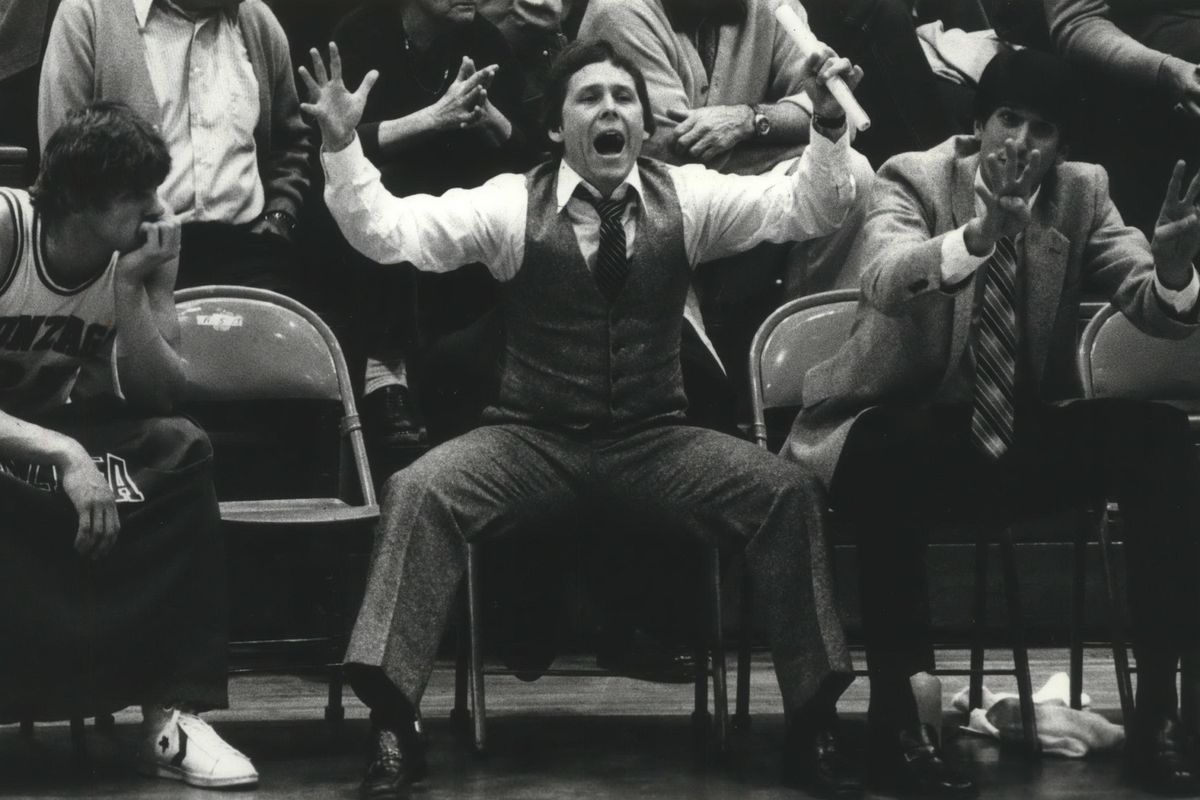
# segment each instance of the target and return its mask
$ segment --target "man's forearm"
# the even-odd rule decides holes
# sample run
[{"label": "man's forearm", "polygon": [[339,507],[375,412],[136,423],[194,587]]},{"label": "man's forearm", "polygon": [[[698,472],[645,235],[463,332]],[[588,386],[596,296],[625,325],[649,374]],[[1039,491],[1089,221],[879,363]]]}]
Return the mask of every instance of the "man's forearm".
[{"label": "man's forearm", "polygon": [[49,464],[62,469],[74,460],[89,458],[83,447],[75,440],[63,434],[0,411],[0,458],[11,459],[38,464]]},{"label": "man's forearm", "polygon": [[770,120],[770,129],[766,134],[750,140],[751,142],[758,141],[775,144],[798,144],[808,142],[810,138],[811,114],[799,104],[790,102],[782,102],[774,104],[761,104],[756,107]]},{"label": "man's forearm", "polygon": [[127,401],[159,411],[169,410],[183,389],[186,380],[181,357],[178,352],[179,330],[173,302],[168,300],[161,287],[151,288],[138,282],[120,280],[116,286],[117,338],[117,369],[122,391]]}]

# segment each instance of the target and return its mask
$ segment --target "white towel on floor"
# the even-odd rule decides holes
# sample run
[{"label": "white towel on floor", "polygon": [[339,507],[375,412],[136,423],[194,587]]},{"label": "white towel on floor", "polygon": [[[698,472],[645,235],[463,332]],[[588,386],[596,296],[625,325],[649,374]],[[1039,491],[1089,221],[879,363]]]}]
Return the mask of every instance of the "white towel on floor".
[{"label": "white towel on floor", "polygon": [[[1053,675],[1034,696],[1038,736],[1044,753],[1079,759],[1091,752],[1115,748],[1124,742],[1123,726],[1113,724],[1098,714],[1087,710],[1077,710],[1069,707],[1069,677],[1061,672]],[[994,693],[983,687],[982,708],[972,709],[963,730],[1005,741],[1019,741],[1023,735],[1019,701],[1016,695],[1009,693]],[[953,707],[967,713],[969,688],[964,687],[952,700]],[[1084,695],[1081,702],[1085,708],[1090,705],[1090,698]]]}]

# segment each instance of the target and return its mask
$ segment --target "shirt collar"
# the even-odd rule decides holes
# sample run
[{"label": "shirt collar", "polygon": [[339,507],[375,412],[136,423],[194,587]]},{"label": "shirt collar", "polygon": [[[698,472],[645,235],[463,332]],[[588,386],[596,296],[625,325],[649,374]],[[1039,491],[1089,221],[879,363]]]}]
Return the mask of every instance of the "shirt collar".
[{"label": "shirt collar", "polygon": [[[982,198],[982,193],[986,186],[983,178],[981,169],[977,169],[974,182],[975,196],[975,210],[977,215],[982,215],[984,208],[984,202]],[[1040,184],[1029,197],[1029,207],[1033,209],[1041,190]]]},{"label": "shirt collar", "polygon": [[[156,5],[165,5],[185,16],[189,16],[184,12],[168,0],[133,0],[136,21],[140,31],[144,31],[152,8]],[[236,6],[231,9],[224,9],[221,13],[230,19],[236,18],[239,8]]]},{"label": "shirt collar", "polygon": [[[563,158],[560,162],[557,180],[556,199],[556,213],[561,212],[571,198],[577,186],[582,185],[595,197],[599,197],[600,193],[579,175]],[[621,199],[629,191],[640,197],[642,190],[642,185],[639,168],[635,164],[625,181],[617,187],[613,194],[614,199]]]}]

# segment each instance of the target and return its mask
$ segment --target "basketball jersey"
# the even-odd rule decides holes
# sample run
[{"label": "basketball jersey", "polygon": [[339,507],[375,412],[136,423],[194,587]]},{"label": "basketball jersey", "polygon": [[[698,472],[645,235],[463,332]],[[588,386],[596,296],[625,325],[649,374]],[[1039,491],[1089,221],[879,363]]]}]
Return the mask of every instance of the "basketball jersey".
[{"label": "basketball jersey", "polygon": [[55,283],[46,269],[41,221],[26,191],[0,188],[0,214],[10,215],[15,224],[15,252],[9,264],[0,264],[0,409],[23,418],[66,403],[81,369],[100,380],[101,386],[111,392],[114,384],[110,362],[115,331],[114,281],[116,252],[103,272],[80,286],[68,288]]}]

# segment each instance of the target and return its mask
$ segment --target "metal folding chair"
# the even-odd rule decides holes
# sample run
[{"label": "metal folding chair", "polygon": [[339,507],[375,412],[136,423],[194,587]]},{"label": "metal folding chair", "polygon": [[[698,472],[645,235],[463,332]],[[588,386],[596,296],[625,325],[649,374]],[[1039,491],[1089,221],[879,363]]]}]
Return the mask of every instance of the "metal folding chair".
[{"label": "metal folding chair", "polygon": [[[833,356],[850,335],[860,296],[856,290],[837,290],[791,300],[775,311],[762,323],[751,344],[749,363],[754,437],[760,446],[768,448],[768,429],[764,413],[770,409],[799,409],[802,405],[804,375],[813,366]],[[1033,695],[1018,587],[1014,544],[1011,530],[1003,529],[978,538],[975,548],[975,590],[972,625],[970,670],[937,670],[940,675],[969,675],[971,707],[981,706],[983,676],[989,674],[1013,674],[1017,679],[1026,747],[1033,753],[1039,750],[1032,699]],[[984,669],[984,627],[986,616],[988,546],[994,542],[1000,546],[1014,663],[1013,669]],[[744,641],[739,649],[734,726],[747,725],[749,710],[749,645]],[[743,608],[749,601],[747,590],[743,595]]]}]

